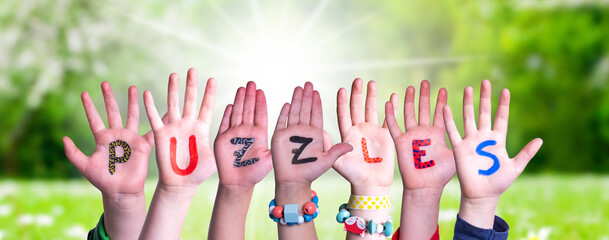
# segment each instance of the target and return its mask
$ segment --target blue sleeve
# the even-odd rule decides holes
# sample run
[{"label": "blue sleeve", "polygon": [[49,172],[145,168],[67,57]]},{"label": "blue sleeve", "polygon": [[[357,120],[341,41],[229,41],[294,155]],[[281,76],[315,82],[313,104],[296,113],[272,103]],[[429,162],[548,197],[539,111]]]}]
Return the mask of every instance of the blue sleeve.
[{"label": "blue sleeve", "polygon": [[507,240],[508,236],[509,226],[504,220],[497,216],[495,216],[493,227],[493,229],[484,229],[476,227],[470,224],[461,218],[457,214],[457,219],[455,224],[454,233],[454,238],[452,239],[459,240]]}]

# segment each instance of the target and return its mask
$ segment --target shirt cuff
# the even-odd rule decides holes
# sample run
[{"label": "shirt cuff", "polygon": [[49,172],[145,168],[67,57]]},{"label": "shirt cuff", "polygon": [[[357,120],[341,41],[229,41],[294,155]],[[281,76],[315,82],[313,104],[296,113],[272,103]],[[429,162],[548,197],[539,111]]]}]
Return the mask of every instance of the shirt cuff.
[{"label": "shirt cuff", "polygon": [[[434,234],[430,239],[431,240],[437,240],[441,239],[439,237],[439,225],[438,225]],[[392,237],[392,240],[399,240],[399,226],[398,228],[395,232]]]},{"label": "shirt cuff", "polygon": [[455,224],[454,235],[454,239],[465,240],[483,239],[486,240],[506,240],[508,237],[509,226],[501,217],[495,216],[494,220],[493,229],[487,229],[479,228],[470,224],[461,218],[457,214],[457,219]]},{"label": "shirt cuff", "polygon": [[107,234],[105,230],[104,223],[104,214],[102,214],[98,223],[95,228],[90,230],[87,237],[88,240],[110,240],[110,238]]}]

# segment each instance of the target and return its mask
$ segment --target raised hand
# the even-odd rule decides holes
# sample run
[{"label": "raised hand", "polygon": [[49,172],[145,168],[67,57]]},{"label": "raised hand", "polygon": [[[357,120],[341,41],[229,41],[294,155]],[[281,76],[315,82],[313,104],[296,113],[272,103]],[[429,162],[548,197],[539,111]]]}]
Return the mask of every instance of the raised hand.
[{"label": "raised hand", "polygon": [[168,104],[167,113],[168,123],[164,124],[157,112],[151,93],[147,90],[144,94],[144,101],[149,120],[153,129],[156,148],[156,157],[159,170],[159,180],[140,238],[145,239],[176,239],[180,237],[181,230],[192,198],[198,186],[216,171],[214,155],[209,142],[209,130],[212,116],[216,86],[215,80],[211,77],[207,82],[205,92],[198,116],[196,114],[197,90],[198,77],[195,69],[189,69],[187,79],[183,113],[180,117],[178,86],[178,77],[176,73],[170,74],[167,100]]},{"label": "raised hand", "polygon": [[138,89],[134,86],[129,87],[128,102],[128,113],[126,128],[123,128],[120,112],[111,87],[106,81],[101,84],[102,91],[107,112],[109,128],[106,128],[87,92],[83,92],[81,96],[90,127],[96,142],[95,152],[89,157],[83,154],[68,136],[63,138],[67,158],[73,163],[86,179],[102,192],[105,215],[105,228],[108,235],[114,239],[132,239],[137,237],[143,224],[146,212],[146,204],[144,194],[144,185],[147,174],[148,159],[153,142],[152,133],[142,136],[138,135],[139,124]]},{"label": "raised hand", "polygon": [[432,126],[430,108],[430,86],[428,80],[421,81],[420,90],[418,124],[415,115],[415,88],[411,86],[407,88],[406,93],[404,107],[404,123],[407,131],[402,132],[396,121],[393,111],[387,111],[397,107],[391,102],[387,102],[386,106],[387,122],[391,135],[395,143],[398,155],[398,164],[406,190],[418,190],[423,189],[438,190],[441,192],[444,187],[455,174],[455,165],[452,151],[447,147],[445,135],[446,135],[442,111],[447,102],[447,93],[445,89],[441,88],[438,93]]},{"label": "raised hand", "polygon": [[510,93],[507,89],[502,89],[493,129],[491,129],[491,86],[490,81],[484,80],[481,86],[478,127],[476,127],[473,99],[473,87],[467,87],[464,92],[463,103],[464,138],[462,139],[455,125],[450,107],[444,106],[444,119],[449,138],[452,145],[455,158],[457,171],[462,193],[459,216],[472,225],[483,228],[492,228],[493,224],[496,205],[500,196],[515,180],[522,172],[528,163],[537,152],[543,143],[541,139],[537,138],[528,143],[512,160],[505,149],[508,124]]},{"label": "raised hand", "polygon": [[[304,88],[297,87],[294,92],[291,105],[286,103],[281,110],[272,140],[272,156],[275,175],[275,205],[282,206],[289,204],[296,204],[301,208],[306,203],[311,201],[311,183],[330,168],[338,157],[352,150],[351,145],[344,143],[340,143],[333,146],[326,152],[324,152],[324,138],[322,108],[319,93],[313,90],[313,85],[307,81]],[[278,224],[279,239],[317,239],[313,221],[291,226]]]},{"label": "raised hand", "polygon": [[285,104],[282,109],[278,120],[272,140],[272,148],[273,162],[275,169],[275,178],[277,183],[296,183],[309,184],[323,174],[331,167],[338,157],[353,149],[349,144],[341,143],[334,145],[326,153],[324,150],[323,115],[322,110],[321,99],[318,92],[313,90],[313,86],[310,82],[306,82],[304,89],[298,86],[293,92],[292,104]]},{"label": "raised hand", "polygon": [[169,80],[167,103],[168,103],[167,111],[168,123],[164,124],[158,114],[150,91],[144,92],[144,102],[154,135],[156,147],[157,162],[160,176],[159,184],[166,186],[191,187],[196,187],[216,171],[214,155],[209,142],[209,134],[215,94],[216,84],[213,78],[208,79],[203,100],[197,117],[196,112],[198,75],[195,69],[189,69],[187,79],[183,113],[180,117],[178,85],[178,75],[174,73],[170,75]]},{"label": "raised hand", "polygon": [[234,103],[227,106],[214,144],[214,149],[220,179],[209,230],[208,239],[244,239],[245,233],[245,222],[254,186],[266,176],[272,168],[271,152],[268,148],[267,113],[266,99],[263,90],[256,90],[255,82],[249,82],[246,88],[238,88]]},{"label": "raised hand", "polygon": [[[395,158],[395,152],[389,132],[385,123],[382,128],[378,123],[376,100],[376,83],[371,80],[368,84],[365,106],[365,112],[362,103],[362,80],[358,78],[354,80],[352,85],[350,105],[347,99],[346,89],[342,88],[338,91],[337,102],[337,109],[339,126],[342,142],[354,146],[354,150],[344,155],[336,161],[333,167],[338,172],[350,182],[352,186],[352,193],[359,195],[389,194],[389,189],[393,181],[393,173]],[[398,100],[394,97],[394,101]],[[393,107],[390,111],[394,111]]]},{"label": "raised hand", "polygon": [[419,108],[418,123],[415,117],[415,88],[411,86],[407,88],[404,106],[404,123],[407,131],[402,132],[391,109],[397,108],[392,102],[386,102],[386,108],[387,124],[396,146],[398,155],[398,163],[404,187],[402,206],[402,225],[400,229],[400,237],[407,239],[428,239],[436,232],[439,210],[439,203],[444,187],[455,174],[455,166],[452,151],[447,147],[442,109],[447,104],[447,91],[442,87],[438,93],[432,126],[430,107],[430,86],[428,80],[423,80],[420,86]]},{"label": "raised hand", "polygon": [[249,82],[246,88],[239,88],[235,97],[234,104],[230,104],[226,107],[214,145],[214,149],[219,173],[220,183],[227,186],[236,186],[251,187],[260,181],[269,173],[272,168],[271,152],[268,148],[267,114],[266,99],[263,90],[256,90],[256,86],[254,82]]}]

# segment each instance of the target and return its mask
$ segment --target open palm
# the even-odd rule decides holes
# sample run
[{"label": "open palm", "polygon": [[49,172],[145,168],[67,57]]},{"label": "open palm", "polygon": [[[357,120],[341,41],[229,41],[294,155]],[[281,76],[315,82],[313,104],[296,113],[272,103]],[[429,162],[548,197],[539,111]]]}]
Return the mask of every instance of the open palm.
[{"label": "open palm", "polygon": [[[66,156],[89,181],[102,192],[108,194],[138,194],[143,192],[147,173],[148,159],[153,142],[151,132],[143,136],[138,135],[139,121],[139,111],[136,86],[129,87],[128,106],[128,117],[126,128],[123,128],[119,109],[109,82],[103,82],[101,86],[108,117],[109,128],[106,128],[97,111],[88,93],[84,91],[81,96],[83,104],[96,145],[94,152],[89,158],[80,151],[69,137],[64,137],[64,141]],[[116,150],[115,157],[124,159],[120,162],[116,162],[111,159],[111,150]],[[111,142],[116,144],[118,140],[127,144],[125,148],[118,146],[111,146]]]},{"label": "open palm", "polygon": [[467,199],[474,199],[497,198],[507,189],[522,172],[528,163],[542,145],[542,140],[537,138],[528,143],[514,159],[509,158],[505,146],[508,123],[510,94],[507,89],[502,90],[493,128],[491,131],[491,85],[488,80],[484,80],[481,87],[479,121],[478,127],[476,127],[475,116],[473,104],[473,90],[470,86],[465,89],[463,100],[463,113],[465,136],[462,140],[454,122],[452,113],[448,105],[444,109],[444,115],[447,131],[453,148],[459,180],[463,197]]},{"label": "open palm", "polygon": [[362,94],[363,82],[359,78],[354,80],[352,87],[350,105],[347,99],[346,89],[342,88],[338,91],[337,102],[337,112],[342,142],[354,146],[354,150],[344,155],[334,163],[333,168],[349,181],[352,184],[358,186],[378,186],[389,187],[393,181],[393,172],[395,155],[391,137],[387,129],[386,124],[379,126],[378,121],[376,102],[376,83],[371,80],[368,84],[365,107],[365,112],[362,103]]},{"label": "open palm", "polygon": [[[309,184],[329,169],[338,157],[351,150],[353,148],[348,144],[340,143],[333,146],[326,152],[324,152],[323,117],[322,111],[321,100],[318,92],[313,90],[313,85],[307,81],[304,88],[297,87],[294,92],[291,105],[286,103],[283,107],[279,116],[272,140],[272,156],[276,182],[287,183],[287,182]],[[302,152],[296,150],[302,148]],[[296,156],[295,152],[299,152]]]},{"label": "open palm", "polygon": [[180,118],[178,83],[178,77],[175,73],[170,75],[169,80],[168,93],[167,124],[163,123],[156,109],[151,93],[147,90],[144,94],[144,101],[149,120],[153,129],[156,148],[157,164],[159,168],[160,184],[167,186],[197,186],[205,180],[216,171],[214,156],[209,140],[209,131],[213,109],[216,84],[214,79],[209,79],[205,89],[205,93],[198,116],[196,116],[197,83],[198,79],[196,70],[189,68],[187,80],[183,114]]},{"label": "open palm", "polygon": [[415,90],[412,86],[407,88],[405,97],[404,116],[406,131],[402,132],[398,125],[392,111],[387,111],[396,107],[390,102],[386,103],[387,124],[394,140],[398,155],[398,163],[406,190],[433,189],[442,189],[448,183],[455,173],[455,166],[452,152],[448,147],[446,143],[444,121],[443,122],[442,108],[446,105],[447,99],[447,92],[443,88],[439,91],[432,125],[431,121],[430,104],[430,86],[428,80],[421,81],[419,104],[419,118],[417,124],[414,107],[415,103]]},{"label": "open palm", "polygon": [[219,174],[220,182],[225,185],[242,186],[252,186],[259,182],[269,173],[272,168],[271,152],[268,148],[267,113],[267,109],[265,96],[263,90],[256,90],[256,86],[254,82],[249,82],[246,88],[239,88],[236,95],[234,103],[227,106],[214,144],[214,148]]}]

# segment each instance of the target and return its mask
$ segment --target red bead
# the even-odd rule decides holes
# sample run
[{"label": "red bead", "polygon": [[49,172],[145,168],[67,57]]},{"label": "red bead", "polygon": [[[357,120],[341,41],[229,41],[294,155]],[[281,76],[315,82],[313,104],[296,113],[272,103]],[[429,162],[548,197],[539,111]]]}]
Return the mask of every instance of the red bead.
[{"label": "red bead", "polygon": [[316,210],[316,206],[313,202],[309,202],[305,204],[304,203],[303,209],[304,213],[308,215],[312,215]]},{"label": "red bead", "polygon": [[311,199],[316,196],[317,196],[317,193],[313,190],[311,190]]},{"label": "red bead", "polygon": [[272,215],[276,218],[280,218],[279,219],[283,217],[283,207],[279,206],[275,206],[277,207],[274,207],[272,211]]}]

